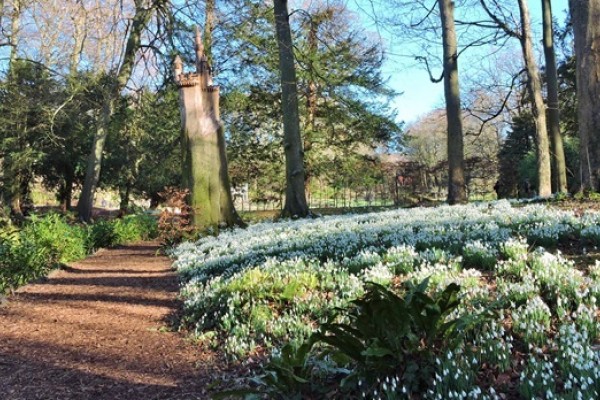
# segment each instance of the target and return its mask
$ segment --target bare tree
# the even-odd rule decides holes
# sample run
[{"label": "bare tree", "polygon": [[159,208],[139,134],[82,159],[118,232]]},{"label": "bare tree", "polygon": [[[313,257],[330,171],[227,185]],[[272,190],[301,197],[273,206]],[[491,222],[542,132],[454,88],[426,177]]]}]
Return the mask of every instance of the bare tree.
[{"label": "bare tree", "polygon": [[569,0],[575,43],[576,72],[577,86],[580,152],[582,190],[600,191],[600,41],[600,0]]},{"label": "bare tree", "polygon": [[549,148],[548,134],[547,129],[545,107],[542,95],[541,81],[535,59],[535,55],[533,49],[530,18],[527,0],[519,0],[519,5],[522,33],[520,38],[525,64],[527,70],[529,91],[532,98],[532,111],[536,124],[536,128],[538,184],[538,195],[541,197],[548,197],[552,194],[551,185],[551,174]]},{"label": "bare tree", "polygon": [[[527,76],[527,85],[529,93],[531,97],[532,113],[534,117],[536,126],[536,145],[538,184],[538,195],[541,197],[548,197],[552,194],[551,185],[551,174],[549,145],[545,107],[542,94],[542,87],[533,49],[530,16],[527,0],[518,0],[520,25],[519,29],[512,28],[507,21],[503,20],[494,13],[485,0],[480,0],[481,4],[488,15],[496,26],[510,36],[518,39],[520,43]],[[496,0],[491,0],[497,10],[503,9]]]},{"label": "bare tree", "polygon": [[279,62],[282,93],[281,101],[283,114],[284,146],[286,161],[286,198],[282,216],[287,217],[305,217],[309,215],[309,210],[306,199],[305,188],[305,177],[303,155],[303,146],[300,131],[300,125],[298,105],[298,95],[293,44],[290,27],[287,0],[273,0],[274,6],[275,20],[279,54]]},{"label": "bare tree", "polygon": [[85,179],[77,209],[81,220],[90,221],[95,191],[99,181],[104,147],[108,133],[109,126],[114,110],[114,103],[130,79],[132,75],[136,61],[136,56],[142,42],[142,36],[152,16],[164,0],[155,0],[148,6],[144,0],[135,0],[135,12],[132,19],[121,63],[116,71],[109,75],[109,80],[98,123],[88,161]]}]

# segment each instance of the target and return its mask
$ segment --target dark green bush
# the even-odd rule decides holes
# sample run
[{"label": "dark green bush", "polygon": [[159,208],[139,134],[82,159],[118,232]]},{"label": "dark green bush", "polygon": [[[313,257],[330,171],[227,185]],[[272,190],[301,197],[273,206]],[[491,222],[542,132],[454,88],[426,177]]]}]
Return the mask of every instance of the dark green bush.
[{"label": "dark green bush", "polygon": [[142,240],[149,240],[157,238],[158,234],[158,228],[156,218],[150,215],[142,214],[137,214],[124,217],[123,219],[109,220],[100,220],[89,227],[88,247],[92,249],[115,247],[130,242]]},{"label": "dark green bush", "polygon": [[469,316],[446,320],[459,304],[458,294],[460,287],[453,283],[440,293],[432,296],[426,292],[429,278],[417,285],[406,282],[404,289],[404,295],[400,296],[381,285],[370,283],[368,290],[363,297],[353,301],[350,307],[343,314],[348,323],[323,323],[319,332],[314,335],[313,340],[325,343],[331,346],[330,354],[336,359],[352,361],[356,366],[355,372],[357,376],[371,383],[378,377],[383,376],[398,375],[409,389],[417,392],[426,388],[434,372],[434,357],[441,348],[455,348],[455,340],[460,340],[473,321]]},{"label": "dark green bush", "polygon": [[86,230],[79,226],[70,226],[63,217],[56,214],[50,214],[43,217],[33,216],[20,231],[13,228],[7,228],[0,235],[0,292],[4,292],[22,285],[45,274],[50,270],[59,266],[60,264],[84,258],[87,254],[86,240],[87,236]]},{"label": "dark green bush", "polygon": [[156,218],[150,215],[142,214],[138,214],[134,215],[131,215],[115,221],[115,232],[117,236],[117,241],[121,244],[128,242],[142,240],[148,240],[157,238],[158,234],[158,227]]},{"label": "dark green bush", "polygon": [[133,215],[114,221],[101,220],[92,225],[88,226],[69,224],[64,216],[56,214],[49,214],[43,217],[33,216],[29,219],[21,230],[8,226],[0,229],[0,293],[16,288],[32,280],[45,275],[52,269],[62,264],[81,259],[96,249],[104,247],[113,247],[131,241],[152,239],[157,237],[158,232],[156,219],[151,216],[145,215]]},{"label": "dark green bush", "polygon": [[43,247],[48,249],[52,255],[52,262],[66,263],[84,258],[88,253],[88,249],[86,245],[87,235],[87,230],[80,226],[68,224],[64,217],[57,214],[49,214],[43,217],[32,216],[21,232],[21,236],[27,241],[35,243],[36,247]]},{"label": "dark green bush", "polygon": [[88,241],[87,246],[91,251],[101,248],[109,248],[118,245],[118,236],[115,230],[115,223],[107,220],[100,220],[88,227]]},{"label": "dark green bush", "polygon": [[[385,287],[371,282],[364,296],[355,300],[331,321],[322,325],[307,342],[298,347],[288,345],[264,367],[264,374],[253,379],[258,388],[233,392],[224,392],[223,395],[241,395],[258,392],[266,394],[271,398],[305,398],[320,393],[319,387],[330,393],[346,390],[350,397],[362,385],[362,390],[377,387],[379,378],[394,376],[412,393],[426,393],[435,373],[435,361],[445,350],[458,348],[465,335],[486,318],[488,313],[450,318],[459,305],[459,286],[453,283],[440,293],[429,294],[427,290],[429,282],[428,278],[419,284],[405,283],[400,295]],[[334,361],[335,365],[323,366],[326,359]]]}]

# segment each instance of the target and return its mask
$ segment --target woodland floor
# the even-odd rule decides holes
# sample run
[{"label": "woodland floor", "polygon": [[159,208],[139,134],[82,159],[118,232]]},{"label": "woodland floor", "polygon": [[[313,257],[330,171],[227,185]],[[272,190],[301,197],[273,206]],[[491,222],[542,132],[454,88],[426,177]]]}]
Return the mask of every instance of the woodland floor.
[{"label": "woodland floor", "polygon": [[44,281],[22,287],[5,302],[0,304],[0,396],[1,400],[44,399],[97,399],[102,400],[207,399],[210,386],[226,373],[225,364],[219,356],[199,347],[171,328],[181,307],[177,299],[178,287],[176,274],[170,269],[170,261],[165,257],[156,255],[159,246],[153,243],[141,243],[108,250],[101,250],[87,259],[54,272]]}]

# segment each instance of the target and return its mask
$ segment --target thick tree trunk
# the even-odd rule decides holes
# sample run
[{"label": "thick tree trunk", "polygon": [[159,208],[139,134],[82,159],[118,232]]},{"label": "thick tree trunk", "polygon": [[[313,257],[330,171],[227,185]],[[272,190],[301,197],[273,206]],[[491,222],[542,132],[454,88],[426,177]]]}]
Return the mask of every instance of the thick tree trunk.
[{"label": "thick tree trunk", "polygon": [[6,188],[6,192],[8,196],[7,202],[8,200],[11,215],[18,220],[21,220],[23,217],[22,206],[22,200],[21,182],[23,178],[18,168],[11,168],[11,157],[7,156],[5,160],[7,162],[8,168],[4,172],[5,176],[7,174],[11,175],[7,181],[8,184]]},{"label": "thick tree trunk", "polygon": [[218,122],[210,115],[205,112],[212,107],[201,100],[198,108],[197,99],[206,100],[200,86],[181,87],[183,127],[187,145],[186,156],[189,170],[186,174],[190,191],[190,207],[192,208],[194,225],[202,230],[210,228],[217,231],[220,223],[220,195],[221,191],[220,180],[220,157],[218,145]]},{"label": "thick tree trunk", "polygon": [[447,126],[447,140],[449,171],[448,180],[448,204],[466,203],[467,199],[464,168],[464,144],[461,112],[458,65],[457,41],[454,20],[454,3],[450,0],[438,0],[442,26],[444,83],[444,90],[446,106]]},{"label": "thick tree trunk", "polygon": [[543,39],[546,70],[547,92],[547,105],[548,129],[552,144],[553,166],[554,171],[553,188],[553,192],[563,193],[567,193],[567,183],[566,164],[562,137],[560,130],[560,117],[558,97],[558,81],[555,54],[553,36],[553,24],[552,17],[551,0],[542,0],[543,20]]},{"label": "thick tree trunk", "polygon": [[[228,170],[228,163],[223,125],[219,122],[219,127],[217,131],[219,158],[220,206],[219,213],[220,211],[219,223],[228,226],[236,226],[245,227],[246,225],[237,213],[234,206]],[[216,24],[216,13],[215,0],[205,0],[205,7],[204,46],[204,52],[209,67],[213,65],[212,45],[213,41],[213,34]],[[220,121],[220,116],[217,114],[217,120]],[[212,70],[208,72],[212,75]]]},{"label": "thick tree trunk", "polygon": [[282,106],[284,137],[284,147],[286,159],[286,196],[285,203],[282,213],[282,217],[305,217],[309,215],[309,210],[306,199],[304,181],[304,161],[303,146],[300,131],[297,86],[293,48],[287,4],[287,0],[273,0],[274,6],[275,20],[279,54],[279,64],[282,92]]},{"label": "thick tree trunk", "polygon": [[154,0],[149,8],[143,0],[135,0],[135,14],[132,20],[121,66],[116,74],[115,79],[108,91],[102,111],[99,125],[95,132],[92,148],[88,160],[85,179],[77,209],[81,220],[88,222],[91,218],[94,196],[99,179],[105,142],[113,112],[113,105],[130,78],[136,62],[136,54],[140,47],[143,33],[156,7],[160,6],[161,0]]},{"label": "thick tree trunk", "polygon": [[120,195],[120,202],[119,207],[120,213],[125,214],[127,211],[129,206],[131,190],[131,185],[128,181],[128,183],[126,183],[124,188],[121,188],[119,195]]},{"label": "thick tree trunk", "polygon": [[97,122],[97,126],[94,135],[92,150],[88,158],[84,182],[78,203],[77,210],[80,220],[88,222],[91,220],[95,192],[98,184],[101,170],[102,155],[108,132],[110,121],[113,112],[112,101],[106,101]]},{"label": "thick tree trunk", "polygon": [[231,192],[231,186],[228,171],[228,165],[226,149],[226,144],[223,126],[220,125],[217,133],[218,137],[219,160],[220,164],[220,222],[228,226],[236,226],[245,227],[246,225],[238,214],[234,206],[233,199]]},{"label": "thick tree trunk", "polygon": [[536,124],[536,128],[538,187],[538,196],[545,198],[551,196],[552,192],[551,187],[551,173],[549,147],[545,107],[543,100],[541,83],[533,49],[530,18],[527,0],[518,0],[519,5],[522,32],[520,39],[523,55],[528,77],[527,86],[532,98],[532,113]]},{"label": "thick tree trunk", "polygon": [[193,213],[193,222],[196,227],[202,229],[211,229],[216,233],[221,226],[244,226],[243,222],[236,212],[233,204],[227,166],[226,145],[223,129],[220,123],[219,106],[219,87],[212,84],[212,79],[199,30],[196,32],[196,73],[184,74],[182,61],[178,57],[174,64],[175,80],[180,89],[180,107],[182,122],[184,160],[183,167],[184,182],[190,193],[189,203]]},{"label": "thick tree trunk", "polygon": [[600,21],[600,0],[570,0],[569,3],[574,33],[576,66],[579,129],[580,145],[581,189],[586,190],[600,191]]},{"label": "thick tree trunk", "polygon": [[74,176],[74,170],[70,169],[65,172],[65,179],[64,184],[60,192],[60,206],[61,210],[66,211],[70,210],[71,208],[73,190]]}]

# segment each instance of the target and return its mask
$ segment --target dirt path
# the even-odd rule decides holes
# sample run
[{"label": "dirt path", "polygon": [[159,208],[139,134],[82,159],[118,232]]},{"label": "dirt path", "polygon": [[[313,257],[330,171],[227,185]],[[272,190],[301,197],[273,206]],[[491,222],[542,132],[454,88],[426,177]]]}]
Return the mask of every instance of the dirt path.
[{"label": "dirt path", "polygon": [[220,374],[216,357],[187,341],[182,334],[169,332],[165,328],[180,306],[177,301],[177,280],[168,259],[156,256],[157,245],[144,243],[110,250],[102,250],[85,260],[53,273],[45,282],[23,287],[0,308],[0,398],[4,400],[23,399],[112,399],[207,399],[206,390],[212,379]]}]

